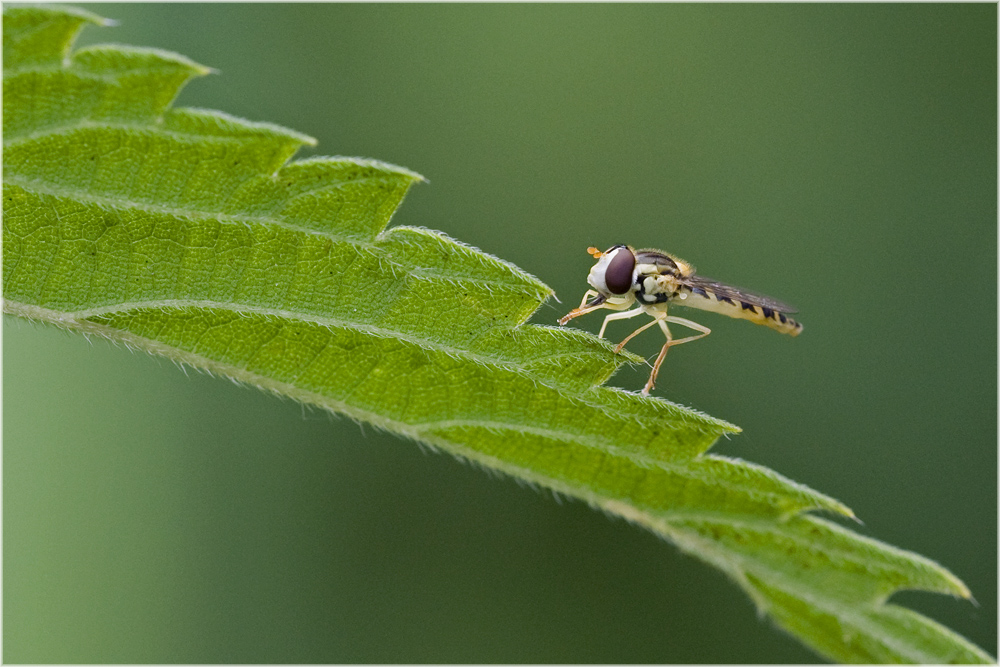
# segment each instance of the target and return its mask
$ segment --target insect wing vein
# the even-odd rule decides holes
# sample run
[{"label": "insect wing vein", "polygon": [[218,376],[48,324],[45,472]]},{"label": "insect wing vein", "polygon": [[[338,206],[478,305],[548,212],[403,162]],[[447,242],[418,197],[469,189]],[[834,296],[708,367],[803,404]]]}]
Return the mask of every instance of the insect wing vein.
[{"label": "insect wing vein", "polygon": [[788,314],[799,312],[793,307],[764,295],[731,286],[702,276],[693,275],[683,279],[682,284],[693,289],[701,289],[714,294],[717,299],[727,298],[736,301],[741,301],[749,304],[766,308],[779,312]]}]

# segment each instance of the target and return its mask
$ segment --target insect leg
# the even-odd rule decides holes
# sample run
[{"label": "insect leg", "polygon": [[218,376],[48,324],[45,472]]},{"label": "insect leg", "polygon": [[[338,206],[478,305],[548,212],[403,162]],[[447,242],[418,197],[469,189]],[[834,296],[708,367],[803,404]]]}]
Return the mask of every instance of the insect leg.
[{"label": "insect leg", "polygon": [[[687,319],[672,316],[665,318],[665,322],[660,325],[664,329],[671,346],[680,344],[703,338],[711,333],[711,329]],[[695,330],[701,332],[697,335],[671,341],[671,336],[666,330],[666,322],[668,322],[681,325]]]},{"label": "insect leg", "polygon": [[[599,309],[608,309],[620,311],[626,309],[631,305],[629,302],[621,303],[614,303],[607,300],[604,296],[593,290],[588,290],[584,296],[580,306],[558,320],[559,325],[564,325],[573,318],[592,312]],[[586,305],[591,297],[603,299],[599,303],[590,307]]]},{"label": "insect leg", "polygon": [[599,296],[599,293],[593,290],[587,290],[584,295],[579,307],[574,309],[569,313],[558,320],[558,324],[564,325],[572,319],[574,318],[604,307],[602,303],[587,309],[586,305],[590,298]]},{"label": "insect leg", "polygon": [[[653,366],[650,377],[642,391],[642,395],[648,395],[654,387],[661,366],[669,350],[673,346],[705,337],[711,333],[710,329],[699,324],[682,318],[666,317],[654,321],[659,324],[667,339]],[[667,325],[668,322],[682,325],[700,332],[699,334],[680,339],[674,340]]]},{"label": "insect leg", "polygon": [[[618,345],[615,349],[615,353],[620,352],[627,342],[640,333],[661,321],[666,315],[665,311],[664,313],[650,314],[654,319],[648,323],[642,326],[634,331],[622,341]],[[637,312],[642,312],[641,307]],[[637,311],[628,311],[632,313]]]},{"label": "insect leg", "polygon": [[596,297],[600,294],[594,290],[587,290],[583,296],[580,305],[577,309],[584,309],[591,297]]},{"label": "insect leg", "polygon": [[628,319],[637,316],[643,312],[643,308],[641,306],[628,311],[609,314],[605,319],[598,335],[599,338],[603,338],[608,322],[613,320]]}]

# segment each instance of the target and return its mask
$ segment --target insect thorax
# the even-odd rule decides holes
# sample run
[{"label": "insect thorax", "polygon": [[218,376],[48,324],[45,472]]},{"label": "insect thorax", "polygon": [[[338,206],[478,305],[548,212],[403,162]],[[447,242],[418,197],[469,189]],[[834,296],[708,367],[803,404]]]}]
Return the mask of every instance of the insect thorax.
[{"label": "insect thorax", "polygon": [[[677,295],[679,286],[678,279],[669,273],[665,274],[659,273],[652,267],[640,265],[636,280],[635,292],[640,304],[649,304],[664,303],[671,300]],[[654,269],[649,272],[643,270],[647,268]]]}]

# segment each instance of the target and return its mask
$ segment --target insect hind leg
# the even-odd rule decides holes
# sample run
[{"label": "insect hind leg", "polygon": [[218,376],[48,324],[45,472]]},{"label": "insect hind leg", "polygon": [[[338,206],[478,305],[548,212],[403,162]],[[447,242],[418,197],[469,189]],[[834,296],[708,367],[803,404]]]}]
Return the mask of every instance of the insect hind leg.
[{"label": "insect hind leg", "polygon": [[[671,346],[693,341],[705,337],[711,333],[711,329],[692,321],[678,317],[670,316],[664,318],[660,323],[661,329],[663,329],[668,341]],[[700,332],[699,334],[672,341],[672,338],[667,327],[667,322],[681,325]]]},{"label": "insect hind leg", "polygon": [[[711,329],[687,319],[670,316],[666,316],[653,322],[658,323],[667,340],[654,363],[650,377],[642,391],[642,395],[648,395],[654,387],[661,366],[670,347],[703,338],[711,333]],[[684,326],[700,332],[696,335],[674,340],[668,326],[668,322]]]}]

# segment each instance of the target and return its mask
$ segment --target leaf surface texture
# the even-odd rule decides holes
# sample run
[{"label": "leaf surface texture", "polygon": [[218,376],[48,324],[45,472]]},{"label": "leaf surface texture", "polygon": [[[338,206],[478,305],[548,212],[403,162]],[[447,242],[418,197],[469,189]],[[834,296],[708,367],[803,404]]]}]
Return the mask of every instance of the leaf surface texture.
[{"label": "leaf surface texture", "polygon": [[853,516],[843,504],[758,465],[706,452],[720,435],[739,431],[730,424],[659,399],[602,386],[622,363],[638,360],[587,333],[525,323],[552,291],[540,281],[508,263],[431,230],[386,225],[419,175],[398,166],[355,158],[290,159],[311,138],[274,125],[244,121],[218,112],[171,107],[183,84],[210,71],[174,53],[104,45],[71,52],[71,42],[83,26],[104,21],[81,10],[52,7],[7,8],[4,12],[4,312],[106,337],[357,419],[588,503],[647,528],[728,574],[777,623],[829,659],[853,662],[993,662],[989,655],[933,621],[885,601],[895,590],[917,589],[970,597],[963,583],[932,561],[863,537],[807,511]]}]

